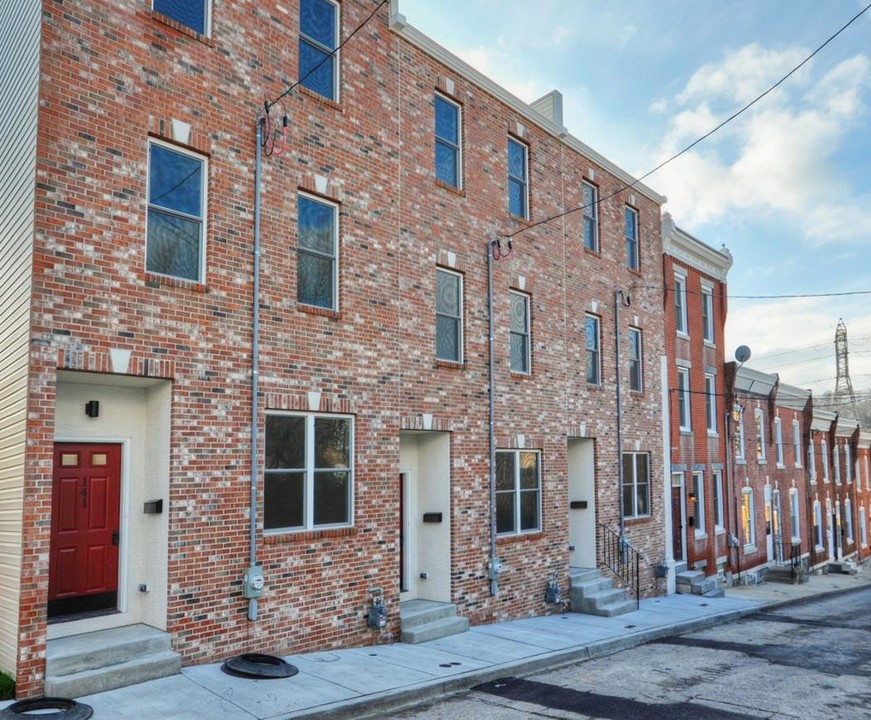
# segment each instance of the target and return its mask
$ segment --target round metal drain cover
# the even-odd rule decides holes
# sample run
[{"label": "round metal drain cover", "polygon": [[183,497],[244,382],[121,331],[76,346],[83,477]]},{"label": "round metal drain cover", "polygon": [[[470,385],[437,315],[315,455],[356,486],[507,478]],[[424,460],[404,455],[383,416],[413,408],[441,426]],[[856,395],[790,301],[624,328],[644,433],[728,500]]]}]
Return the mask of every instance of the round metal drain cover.
[{"label": "round metal drain cover", "polygon": [[291,677],[298,673],[298,669],[281,658],[265,654],[247,653],[230,658],[222,664],[221,668],[226,674],[253,679],[278,679]]},{"label": "round metal drain cover", "polygon": [[22,700],[15,703],[0,711],[0,720],[8,720],[33,717],[37,717],[41,720],[86,720],[93,715],[93,709],[89,706],[71,699],[63,698],[42,697]]}]

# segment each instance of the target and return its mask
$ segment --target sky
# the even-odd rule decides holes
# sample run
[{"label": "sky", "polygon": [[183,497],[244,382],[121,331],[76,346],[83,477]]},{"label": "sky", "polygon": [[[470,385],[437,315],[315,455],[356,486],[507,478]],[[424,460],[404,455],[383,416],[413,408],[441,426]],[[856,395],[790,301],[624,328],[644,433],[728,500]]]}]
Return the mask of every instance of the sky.
[{"label": "sky", "polygon": [[[748,368],[778,373],[782,382],[823,393],[835,389],[837,371],[834,338],[841,317],[847,326],[850,377],[858,400],[871,397],[871,14],[870,9],[797,72],[736,119],[643,182],[669,199],[664,207],[680,227],[714,248],[727,247],[735,260],[728,276],[729,306],[726,333],[726,360],[740,344],[752,348]],[[696,140],[779,81],[869,4],[867,0],[646,0],[401,0],[399,10],[408,22],[527,103],[557,88],[563,95],[564,123],[570,133],[638,178]],[[865,295],[764,299],[757,296],[807,295],[867,292]]]}]

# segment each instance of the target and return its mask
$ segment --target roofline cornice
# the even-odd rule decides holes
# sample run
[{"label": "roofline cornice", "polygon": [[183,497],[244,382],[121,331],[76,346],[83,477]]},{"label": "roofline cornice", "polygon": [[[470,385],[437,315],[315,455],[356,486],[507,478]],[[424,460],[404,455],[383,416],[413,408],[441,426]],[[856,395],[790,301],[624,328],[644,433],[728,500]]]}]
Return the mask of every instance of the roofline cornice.
[{"label": "roofline cornice", "polygon": [[722,282],[726,281],[727,274],[733,263],[733,258],[727,250],[717,250],[675,225],[669,213],[663,213],[662,230],[663,252],[668,255],[688,263],[694,267]]}]

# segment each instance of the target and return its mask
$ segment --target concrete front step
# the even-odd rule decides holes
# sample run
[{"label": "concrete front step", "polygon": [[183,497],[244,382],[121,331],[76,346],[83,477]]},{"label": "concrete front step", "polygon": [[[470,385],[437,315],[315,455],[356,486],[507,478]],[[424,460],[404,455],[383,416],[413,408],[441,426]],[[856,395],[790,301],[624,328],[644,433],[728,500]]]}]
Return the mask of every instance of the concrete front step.
[{"label": "concrete front step", "polygon": [[46,661],[45,696],[74,698],[180,673],[181,657],[171,650],[169,634],[145,625],[134,625],[52,640],[47,643]]},{"label": "concrete front step", "polygon": [[411,600],[400,603],[401,631],[400,641],[405,643],[414,644],[449,636],[467,631],[470,624],[468,619],[456,615],[456,605],[449,603],[424,600]]},{"label": "concrete front step", "polygon": [[679,594],[689,594],[702,595],[706,597],[721,597],[715,593],[720,587],[717,578],[713,576],[709,577],[705,576],[704,571],[698,570],[686,570],[676,575],[676,592]]},{"label": "concrete front step", "polygon": [[636,609],[636,602],[627,599],[625,591],[614,587],[611,579],[603,576],[599,569],[573,569],[569,572],[571,604],[571,611],[576,612],[606,617],[610,617],[632,611]]},{"label": "concrete front step", "polygon": [[858,574],[858,568],[852,561],[846,560],[842,560],[838,561],[829,562],[828,569],[831,574],[832,573],[848,574],[853,575]]}]

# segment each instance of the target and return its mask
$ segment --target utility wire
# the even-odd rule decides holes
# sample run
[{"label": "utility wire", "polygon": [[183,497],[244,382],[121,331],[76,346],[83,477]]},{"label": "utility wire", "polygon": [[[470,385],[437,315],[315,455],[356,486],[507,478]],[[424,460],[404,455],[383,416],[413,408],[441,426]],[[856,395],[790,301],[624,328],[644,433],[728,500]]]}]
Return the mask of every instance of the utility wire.
[{"label": "utility wire", "polygon": [[266,100],[264,106],[267,114],[272,106],[287,96],[322,66],[331,58],[336,55],[341,48],[374,17],[380,8],[389,2],[389,0],[381,0],[368,17],[356,28],[334,49],[329,53],[316,65],[289,87],[273,101]]},{"label": "utility wire", "polygon": [[641,181],[663,168],[717,132],[757,103],[786,81],[871,8],[871,3],[869,3],[801,62],[774,84],[747,104],[690,144],[632,182],[619,188],[607,196],[599,198],[593,202],[576,207],[525,226],[511,233],[502,235],[502,237],[512,238],[533,228],[596,205],[638,185]]}]

